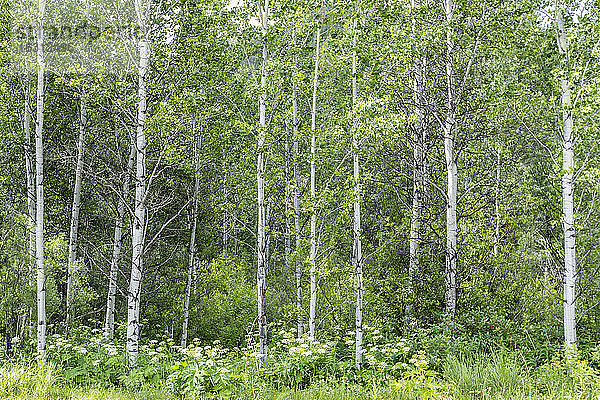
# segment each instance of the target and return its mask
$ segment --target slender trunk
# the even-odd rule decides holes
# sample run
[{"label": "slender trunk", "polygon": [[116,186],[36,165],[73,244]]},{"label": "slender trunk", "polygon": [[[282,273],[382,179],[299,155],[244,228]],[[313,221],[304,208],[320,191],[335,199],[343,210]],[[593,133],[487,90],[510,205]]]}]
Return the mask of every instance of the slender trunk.
[{"label": "slender trunk", "polygon": [[[363,344],[363,329],[362,325],[363,315],[363,276],[362,253],[361,230],[361,204],[360,181],[359,144],[356,129],[353,129],[352,143],[354,156],[353,161],[354,195],[354,216],[353,239],[353,261],[356,277],[356,298],[355,327],[356,331],[355,360],[356,368],[361,369],[363,362],[362,346]],[[356,52],[358,37],[357,22],[355,19],[354,24],[354,30],[352,60],[352,104],[354,109],[357,103],[357,50]]]},{"label": "slender trunk", "polygon": [[315,162],[316,160],[316,103],[318,75],[320,44],[321,29],[318,27],[316,33],[315,65],[314,74],[314,78],[312,104],[311,127],[311,151],[310,174],[311,196],[311,235],[310,240],[311,244],[310,255],[310,301],[309,324],[310,338],[316,341],[316,313],[317,291],[316,264],[316,178]]},{"label": "slender trunk", "polygon": [[[413,97],[416,120],[413,126],[413,140],[414,144],[413,155],[413,194],[411,212],[411,218],[409,242],[409,265],[408,272],[409,298],[407,302],[405,329],[408,329],[408,322],[412,320],[413,314],[412,306],[414,301],[414,278],[419,268],[420,262],[420,242],[423,195],[424,180],[423,173],[423,153],[424,127],[423,96],[422,90],[423,80],[422,70],[423,66],[422,59],[418,56],[414,66],[413,89]],[[413,10],[412,29],[412,36],[416,36],[418,27],[416,17],[413,15],[417,12]],[[415,0],[411,0],[411,7],[416,9],[416,4]]]},{"label": "slender trunk", "polygon": [[[36,232],[35,228],[36,222],[36,180],[34,164],[31,145],[31,120],[32,112],[30,100],[31,91],[30,77],[28,73],[27,80],[27,87],[25,97],[24,122],[25,146],[24,150],[26,173],[27,206],[28,212],[28,230],[29,234],[28,253],[29,257],[28,268],[28,277],[26,283],[28,290],[32,290],[33,278],[33,271],[35,267],[36,253]],[[31,317],[33,309],[29,305],[28,313],[25,317],[29,330],[28,334],[32,334]]]},{"label": "slender trunk", "polygon": [[223,206],[222,227],[222,231],[223,255],[226,257],[228,253],[228,189],[228,179],[227,160],[226,151],[223,147],[222,165],[223,181]]},{"label": "slender trunk", "polygon": [[444,129],[445,138],[444,142],[447,173],[447,202],[446,225],[447,232],[446,251],[445,284],[445,313],[449,319],[453,321],[456,311],[456,304],[457,300],[456,287],[457,261],[457,165],[454,152],[455,138],[456,92],[455,87],[454,56],[454,32],[453,28],[455,7],[454,0],[445,0],[444,7],[447,25],[446,32],[446,73],[448,102],[446,119]]},{"label": "slender trunk", "polygon": [[500,191],[501,177],[500,173],[501,161],[501,149],[500,144],[498,138],[497,149],[496,169],[495,196],[495,228],[494,245],[493,249],[494,257],[497,260],[499,252],[500,232],[500,226],[501,222],[500,213]]},{"label": "slender trunk", "polygon": [[[303,293],[303,275],[302,260],[300,254],[301,238],[300,205],[299,198],[300,184],[299,168],[298,164],[299,156],[298,131],[297,106],[297,92],[296,77],[294,74],[293,79],[292,106],[293,140],[294,159],[293,166],[294,183],[295,183],[293,204],[294,210],[295,246],[296,255],[295,259],[296,269],[296,301],[297,323],[297,333],[299,339],[304,335]],[[297,69],[296,35],[295,31],[293,32],[294,54],[294,65]]]},{"label": "slender trunk", "polygon": [[73,316],[72,303],[72,292],[73,276],[75,273],[75,266],[77,255],[78,229],[79,225],[80,204],[85,142],[85,133],[87,121],[87,112],[85,99],[82,93],[80,100],[80,127],[77,145],[77,159],[73,197],[69,241],[68,261],[67,268],[67,282],[66,305],[66,330],[68,334],[72,321]]},{"label": "slender trunk", "polygon": [[[184,300],[184,310],[182,331],[181,346],[184,349],[187,345],[188,328],[189,318],[189,311],[190,295],[194,276],[195,256],[195,241],[197,224],[198,206],[199,184],[200,160],[200,147],[201,135],[197,136],[194,148],[195,160],[195,168],[194,189],[192,203],[192,214],[190,234],[190,241],[188,253],[188,265],[186,289]],[[194,127],[194,135],[196,135],[195,125]],[[202,122],[199,128],[202,129]]]},{"label": "slender trunk", "polygon": [[115,311],[117,280],[119,268],[121,260],[121,251],[123,231],[125,227],[124,223],[125,209],[125,201],[129,196],[129,180],[136,154],[136,149],[135,140],[132,138],[129,157],[122,185],[122,190],[117,203],[117,213],[115,223],[113,246],[113,252],[111,262],[111,267],[109,277],[109,282],[105,321],[105,333],[109,339],[113,340],[114,334],[114,327]]},{"label": "slender trunk", "polygon": [[[264,157],[264,148],[266,137],[266,108],[267,86],[267,46],[266,41],[263,45],[263,58],[261,72],[261,87],[262,91],[259,98],[259,113],[260,130],[258,141],[257,173],[258,205],[257,244],[257,285],[259,342],[260,350],[259,367],[262,368],[266,367],[268,354],[267,331],[266,300],[266,239],[265,230],[266,220],[265,209],[264,176],[265,172]],[[261,11],[262,23],[262,35],[264,41],[266,39],[267,31],[267,23],[269,4],[268,0],[265,0],[264,7]]]},{"label": "slender trunk", "polygon": [[[564,241],[564,297],[563,301],[564,313],[564,336],[566,357],[569,364],[573,362],[574,353],[577,349],[575,295],[576,273],[576,234],[574,224],[574,180],[573,176],[574,164],[574,150],[573,117],[571,107],[571,94],[566,70],[562,72],[561,81],[562,139],[563,164],[562,179],[562,198]],[[567,43],[562,6],[557,0],[555,4],[557,12],[557,38],[559,53],[563,59],[567,59]]]},{"label": "slender trunk", "polygon": [[139,103],[138,108],[136,138],[136,182],[134,216],[132,231],[132,264],[128,298],[127,349],[128,362],[131,367],[136,367],[138,359],[140,327],[140,301],[143,270],[145,215],[146,181],[146,141],[145,132],[147,104],[146,79],[150,55],[150,49],[146,29],[146,11],[138,0],[140,15],[140,30],[143,35],[139,45],[140,49],[140,57],[138,87],[138,95]]},{"label": "slender trunk", "polygon": [[44,160],[43,141],[44,95],[44,55],[43,48],[44,36],[43,21],[45,12],[46,0],[39,0],[38,6],[39,10],[37,32],[37,85],[36,108],[36,130],[35,134],[36,156],[36,256],[37,278],[37,352],[42,362],[45,362],[46,356],[46,322],[45,289],[44,246],[44,173],[43,164]]},{"label": "slender trunk", "polygon": [[290,174],[289,161],[290,157],[289,128],[289,124],[286,120],[285,155],[284,167],[285,177],[285,207],[284,205],[285,218],[284,251],[286,273],[291,270],[290,255],[291,257],[291,217],[289,208],[290,204]]}]

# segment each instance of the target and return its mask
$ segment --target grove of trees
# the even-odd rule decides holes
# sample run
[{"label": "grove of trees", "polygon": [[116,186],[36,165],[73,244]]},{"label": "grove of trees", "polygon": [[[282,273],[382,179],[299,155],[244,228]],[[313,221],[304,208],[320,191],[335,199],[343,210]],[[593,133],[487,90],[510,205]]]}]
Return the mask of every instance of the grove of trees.
[{"label": "grove of trees", "polygon": [[[600,339],[600,246],[600,148],[600,6],[596,1],[404,0],[290,0],[135,0],[130,3],[134,35],[125,64],[102,63],[86,48],[94,40],[108,48],[117,27],[86,26],[78,56],[83,63],[58,69],[55,42],[67,31],[52,19],[62,3],[41,0],[28,4],[32,37],[15,34],[22,17],[8,2],[3,5],[0,47],[0,332],[7,357],[34,352],[45,361],[48,337],[91,326],[125,349],[129,368],[139,365],[140,343],[166,336],[186,348],[193,340],[241,347],[256,334],[258,367],[269,367],[277,323],[314,342],[326,341],[352,330],[352,363],[357,370],[365,367],[365,326],[377,327],[387,337],[442,336],[487,347],[491,342],[525,352],[540,363],[559,350],[570,364],[582,354],[591,354]],[[73,26],[90,18],[90,1],[72,7]],[[16,49],[25,42],[29,55],[19,59]]]}]

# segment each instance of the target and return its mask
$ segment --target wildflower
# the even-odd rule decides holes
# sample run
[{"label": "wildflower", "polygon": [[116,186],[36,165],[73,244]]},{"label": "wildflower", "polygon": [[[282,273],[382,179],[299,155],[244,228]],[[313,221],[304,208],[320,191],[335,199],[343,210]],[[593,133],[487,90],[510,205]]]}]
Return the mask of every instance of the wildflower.
[{"label": "wildflower", "polygon": [[212,342],[214,343],[212,344],[216,346],[220,344],[220,340],[215,340]]},{"label": "wildflower", "polygon": [[326,352],[327,351],[323,348],[319,348],[318,350],[317,348],[317,352],[321,354],[325,354]]}]

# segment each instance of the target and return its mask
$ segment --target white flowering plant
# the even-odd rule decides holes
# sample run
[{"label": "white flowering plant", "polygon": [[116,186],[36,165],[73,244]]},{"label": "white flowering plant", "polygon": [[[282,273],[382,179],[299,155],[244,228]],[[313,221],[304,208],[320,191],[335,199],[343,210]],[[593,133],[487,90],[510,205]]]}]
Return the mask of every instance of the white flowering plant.
[{"label": "white flowering plant", "polygon": [[57,364],[63,372],[63,377],[68,381],[80,384],[95,383],[106,385],[113,385],[118,383],[118,379],[125,371],[125,358],[124,351],[118,347],[98,330],[82,326],[71,330],[69,336],[55,334],[49,337],[47,348],[47,358]]}]

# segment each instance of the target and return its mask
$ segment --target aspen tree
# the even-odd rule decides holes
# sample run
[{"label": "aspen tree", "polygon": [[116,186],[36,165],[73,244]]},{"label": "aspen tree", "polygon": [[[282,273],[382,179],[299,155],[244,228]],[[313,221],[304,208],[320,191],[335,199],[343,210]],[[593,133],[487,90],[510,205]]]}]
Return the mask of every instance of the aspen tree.
[{"label": "aspen tree", "polygon": [[[192,284],[194,272],[195,258],[195,243],[197,224],[199,187],[200,157],[201,135],[196,134],[195,120],[194,122],[194,135],[195,139],[194,148],[194,188],[192,202],[192,213],[190,235],[190,241],[188,251],[188,263],[186,289],[184,297],[184,310],[182,330],[181,345],[182,348],[186,348],[187,344],[189,317],[189,307]],[[202,121],[200,124],[200,128],[202,131]]]},{"label": "aspen tree", "polygon": [[[565,350],[568,363],[572,363],[574,355],[577,349],[575,295],[576,274],[576,239],[574,213],[574,145],[573,122],[571,99],[571,93],[566,68],[560,77],[562,125],[562,156],[563,160],[562,171],[562,211],[564,238],[564,291],[563,295],[564,327],[564,334]],[[568,59],[568,50],[566,32],[563,12],[564,4],[556,0],[555,4],[556,14],[556,36],[559,53],[563,60]]]},{"label": "aspen tree", "polygon": [[453,321],[456,311],[457,239],[457,164],[454,149],[455,144],[456,112],[456,95],[454,61],[455,44],[454,39],[454,19],[455,5],[454,0],[444,0],[444,9],[447,26],[446,31],[446,58],[445,62],[447,94],[447,111],[444,127],[444,144],[447,175],[447,182],[446,239],[445,295],[445,311],[448,318]]},{"label": "aspen tree", "polygon": [[[298,117],[297,113],[298,109],[297,100],[298,100],[297,89],[296,76],[294,75],[292,80],[293,84],[292,91],[292,114],[293,136],[293,144],[294,156],[293,167],[294,183],[295,183],[293,204],[294,212],[295,241],[296,259],[296,301],[297,323],[297,332],[298,338],[301,338],[304,332],[303,295],[303,272],[302,263],[300,255],[301,238],[300,205],[299,199],[300,183],[300,179],[298,162],[299,156],[298,131]],[[294,67],[297,68],[298,63],[296,45],[296,33],[294,28],[293,34],[294,54]]]},{"label": "aspen tree", "polygon": [[138,87],[138,105],[136,135],[136,175],[134,217],[132,229],[132,264],[128,296],[127,349],[128,364],[132,367],[136,367],[138,361],[140,326],[140,302],[143,271],[144,241],[145,234],[146,170],[146,138],[145,134],[147,103],[146,81],[150,57],[149,28],[147,24],[148,12],[148,4],[143,0],[136,0],[135,4],[140,32],[139,46]]},{"label": "aspen tree", "polygon": [[129,197],[129,182],[131,173],[135,159],[136,153],[135,138],[132,137],[126,170],[124,174],[121,191],[117,204],[117,210],[113,240],[113,251],[111,261],[111,266],[110,270],[105,321],[104,328],[106,336],[113,340],[114,334],[115,304],[116,300],[117,280],[118,273],[121,260],[122,241],[123,231],[125,227],[124,221],[125,211],[125,202]]},{"label": "aspen tree", "polygon": [[68,250],[67,279],[66,308],[66,331],[68,333],[71,326],[73,315],[72,305],[73,277],[77,255],[77,249],[80,206],[82,180],[84,161],[85,135],[87,120],[87,109],[85,97],[82,92],[80,100],[80,126],[77,144],[77,158],[74,187],[70,228]]},{"label": "aspen tree", "polygon": [[263,368],[266,366],[268,354],[267,331],[266,300],[266,273],[267,268],[266,247],[267,247],[265,230],[266,220],[265,194],[264,191],[265,181],[264,148],[266,137],[266,108],[267,86],[267,43],[266,43],[269,2],[265,0],[264,7],[260,12],[261,16],[263,45],[262,53],[263,57],[261,71],[261,93],[259,97],[259,117],[260,129],[258,139],[257,175],[258,201],[257,249],[257,283],[259,344],[260,348],[259,367]]},{"label": "aspen tree", "polygon": [[321,29],[319,25],[316,32],[316,38],[315,61],[312,103],[311,126],[311,150],[310,173],[311,209],[311,232],[310,241],[311,245],[310,252],[310,285],[309,326],[310,338],[316,341],[316,313],[317,291],[316,262],[316,203],[316,172],[315,168],[316,156],[316,112],[318,75],[320,44]]},{"label": "aspen tree", "polygon": [[[359,144],[356,129],[353,129],[352,143],[353,151],[354,206],[353,243],[353,261],[356,278],[356,295],[355,328],[356,332],[355,339],[355,364],[358,369],[362,368],[363,360],[362,348],[363,340],[363,274],[362,253],[361,230],[361,212],[360,179],[359,148]],[[354,27],[352,59],[352,106],[355,108],[358,100],[357,87],[357,51],[358,37],[357,22],[355,18],[354,23]]]},{"label": "aspen tree", "polygon": [[[414,277],[419,268],[420,263],[421,223],[423,203],[424,181],[424,144],[425,136],[423,96],[423,73],[424,63],[421,56],[418,54],[414,64],[413,91],[414,110],[416,119],[413,125],[413,193],[411,209],[411,218],[409,242],[409,266],[408,270],[409,282],[409,291],[410,297],[408,301],[406,312],[407,322],[412,318],[412,303],[414,300]],[[415,15],[417,4],[415,0],[411,0],[411,7],[413,10],[413,14],[411,30],[413,41],[416,41],[416,36],[419,28],[417,19]]]},{"label": "aspen tree", "polygon": [[45,291],[44,234],[44,163],[43,136],[44,110],[44,77],[45,71],[44,48],[44,21],[46,2],[45,0],[39,0],[38,5],[37,28],[36,34],[37,38],[37,77],[35,145],[36,149],[36,166],[35,170],[36,178],[36,256],[37,282],[37,352],[42,362],[45,362],[46,356],[46,310]]}]

